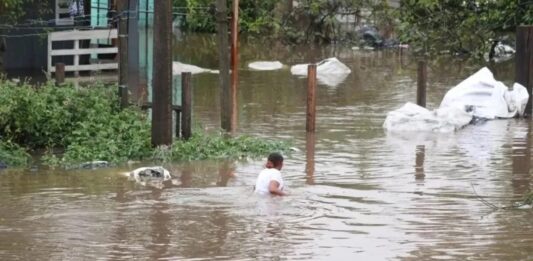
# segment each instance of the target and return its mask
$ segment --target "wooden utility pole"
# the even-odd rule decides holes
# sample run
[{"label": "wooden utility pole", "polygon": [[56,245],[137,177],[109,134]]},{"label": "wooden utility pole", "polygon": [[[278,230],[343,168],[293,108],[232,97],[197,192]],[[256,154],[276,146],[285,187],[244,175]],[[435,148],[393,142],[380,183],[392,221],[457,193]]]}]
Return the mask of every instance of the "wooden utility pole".
[{"label": "wooden utility pole", "polygon": [[517,30],[516,39],[516,64],[515,68],[516,74],[516,82],[526,87],[530,98],[529,99],[525,111],[524,116],[529,117],[533,116],[532,107],[532,103],[533,95],[532,97],[533,81],[533,26],[519,26]]},{"label": "wooden utility pole", "polygon": [[427,65],[426,61],[422,60],[418,62],[417,78],[417,105],[418,105],[422,107],[426,107],[426,100],[427,78]]},{"label": "wooden utility pole", "polygon": [[[181,125],[182,131],[181,131],[183,139],[189,139],[192,134],[191,128],[192,116],[192,102],[191,79],[191,72],[183,72],[181,78],[182,76],[182,106]],[[176,119],[177,121],[180,119]]]},{"label": "wooden utility pole", "polygon": [[154,67],[152,80],[153,90],[152,128],[151,134],[152,146],[166,145],[170,145],[172,142],[172,52],[171,46],[172,42],[172,5],[171,0],[158,0],[154,2],[154,57],[153,61]]},{"label": "wooden utility pole", "polygon": [[126,14],[127,6],[127,0],[118,0],[117,7],[118,12],[119,16],[118,37],[119,43],[119,80],[118,93],[120,100],[121,107],[123,108],[127,107],[129,102],[128,95],[128,88],[127,84],[128,82],[128,32],[127,28],[128,24],[128,14]]},{"label": "wooden utility pole", "polygon": [[220,92],[221,110],[221,128],[230,133],[232,131],[231,124],[231,97],[229,82],[229,59],[228,26],[226,0],[216,0],[216,10],[217,32],[217,36],[219,51],[219,82],[221,90]]},{"label": "wooden utility pole", "polygon": [[239,0],[233,0],[233,11],[231,33],[231,90],[231,101],[230,99],[231,107],[231,132],[235,131],[237,127],[238,103],[237,99],[238,85],[238,76],[239,54],[239,31],[238,27],[239,19]]},{"label": "wooden utility pole", "polygon": [[309,134],[309,132],[315,132],[316,120],[316,97],[317,75],[317,68],[316,64],[308,64],[308,75],[307,92],[307,101],[306,124],[306,130]]}]

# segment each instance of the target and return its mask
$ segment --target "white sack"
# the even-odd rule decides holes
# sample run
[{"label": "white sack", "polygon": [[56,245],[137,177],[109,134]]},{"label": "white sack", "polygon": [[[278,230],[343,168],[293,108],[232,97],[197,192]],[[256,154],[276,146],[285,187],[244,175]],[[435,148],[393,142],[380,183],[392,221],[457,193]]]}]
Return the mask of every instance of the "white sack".
[{"label": "white sack", "polygon": [[518,83],[514,83],[513,88],[508,94],[507,98],[509,102],[509,110],[516,110],[518,114],[518,115],[523,116],[529,99],[530,98],[526,88],[522,85]]},{"label": "white sack", "polygon": [[486,66],[447,92],[441,103],[440,108],[452,107],[461,108],[468,106],[473,108],[474,116],[487,119],[504,118],[512,118],[518,114],[522,115],[529,96],[526,89],[518,83],[513,86],[513,91],[509,91],[507,87],[501,82],[495,80],[493,75]]},{"label": "white sack", "polygon": [[431,111],[425,108],[409,102],[402,107],[387,114],[383,127],[389,131],[421,131],[444,132],[452,132],[470,123],[473,115],[465,110],[454,107],[448,107]]},{"label": "white sack", "polygon": [[173,73],[174,75],[178,75],[182,73],[183,72],[191,72],[192,74],[205,73],[219,73],[219,71],[218,70],[214,70],[202,68],[194,65],[186,64],[179,62],[175,61],[174,63],[173,61]]},{"label": "white sack", "polygon": [[[334,57],[320,61],[317,65],[317,80],[321,83],[330,86],[334,87],[343,82],[346,78],[351,72],[351,69]],[[299,64],[291,66],[291,74],[299,76],[307,76],[308,68],[308,64]]]},{"label": "white sack", "polygon": [[517,115],[523,115],[529,96],[525,87],[519,84],[515,83],[511,91],[501,82],[495,80],[493,75],[488,68],[483,68],[447,92],[441,103],[439,109],[431,111],[411,103],[408,103],[399,109],[389,112],[383,126],[386,129],[390,131],[427,131],[450,132],[458,129],[470,123],[473,117],[488,119],[503,118],[511,118]]},{"label": "white sack", "polygon": [[278,70],[283,68],[283,64],[281,62],[277,61],[255,61],[257,62],[252,62],[248,64],[248,67],[255,70],[265,71],[274,70]]}]

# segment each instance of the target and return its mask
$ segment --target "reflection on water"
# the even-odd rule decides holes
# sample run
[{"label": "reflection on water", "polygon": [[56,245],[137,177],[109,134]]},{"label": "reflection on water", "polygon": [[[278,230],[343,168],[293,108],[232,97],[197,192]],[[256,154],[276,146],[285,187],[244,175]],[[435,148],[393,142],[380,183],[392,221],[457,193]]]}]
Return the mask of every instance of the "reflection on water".
[{"label": "reflection on water", "polygon": [[425,153],[425,146],[423,145],[417,145],[415,155],[416,155],[415,164],[415,179],[418,180],[423,180],[425,177],[424,167]]},{"label": "reflection on water", "polygon": [[315,148],[316,140],[315,133],[311,132],[307,132],[306,135],[306,164],[305,168],[306,178],[307,182],[305,183],[309,185],[314,185],[315,163]]},{"label": "reflection on water", "polygon": [[513,175],[512,180],[514,194],[519,196],[523,195],[531,190],[532,178],[530,174],[531,168],[531,159],[532,161],[531,152],[532,147],[531,144],[531,121],[527,125],[513,130],[512,147],[512,171]]},{"label": "reflection on water", "polygon": [[[388,134],[383,131],[382,124],[387,112],[416,99],[416,65],[406,56],[391,52],[366,52],[337,47],[317,48],[290,48],[278,43],[253,45],[243,42],[239,79],[238,132],[276,139],[290,139],[299,150],[286,159],[282,173],[291,193],[287,198],[255,197],[251,188],[266,159],[248,162],[200,162],[168,164],[173,180],[162,189],[141,186],[119,174],[140,166],[94,171],[0,171],[0,260],[32,260],[37,256],[52,260],[203,260],[274,259],[335,260],[378,259],[527,260],[533,258],[532,211],[492,211],[473,194],[472,187],[490,203],[507,206],[532,188],[531,153],[531,126],[526,120],[498,120],[467,127],[457,133],[445,134],[420,133]],[[247,62],[258,60],[278,60],[289,65],[321,60],[334,55],[353,70],[336,88],[319,85],[317,91],[317,131],[314,137],[305,134],[305,105],[306,81],[292,76],[289,71],[259,72],[245,69]],[[194,121],[204,129],[218,129],[220,121],[217,75],[206,74],[193,76]],[[427,108],[436,107],[448,89],[480,67],[452,60],[429,62]],[[176,47],[176,56],[184,62],[208,68],[216,67],[216,46],[210,37],[186,36],[184,42]],[[499,80],[512,80],[514,70],[511,63],[497,66]]]}]

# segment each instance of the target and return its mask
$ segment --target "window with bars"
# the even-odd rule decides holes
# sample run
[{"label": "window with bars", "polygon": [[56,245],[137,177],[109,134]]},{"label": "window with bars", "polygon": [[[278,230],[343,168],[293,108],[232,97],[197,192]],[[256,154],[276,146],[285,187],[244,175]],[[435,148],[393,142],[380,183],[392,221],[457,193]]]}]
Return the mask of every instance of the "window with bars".
[{"label": "window with bars", "polygon": [[108,0],[91,0],[91,26],[94,27],[107,27],[108,25],[108,15],[110,7],[110,4]]}]

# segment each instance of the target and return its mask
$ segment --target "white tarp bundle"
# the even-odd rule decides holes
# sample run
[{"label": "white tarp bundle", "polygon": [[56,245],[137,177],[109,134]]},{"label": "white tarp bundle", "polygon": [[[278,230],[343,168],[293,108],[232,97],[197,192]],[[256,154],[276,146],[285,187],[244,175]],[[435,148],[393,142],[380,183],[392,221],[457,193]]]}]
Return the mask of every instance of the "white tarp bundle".
[{"label": "white tarp bundle", "polygon": [[[330,86],[334,87],[342,83],[351,72],[351,69],[334,57],[320,61],[317,65],[317,78],[320,83]],[[307,76],[308,70],[308,64],[298,64],[291,67],[291,73],[294,75],[303,76]]]},{"label": "white tarp bundle", "polygon": [[182,73],[183,72],[191,72],[192,74],[205,73],[219,73],[219,71],[218,70],[214,70],[202,68],[194,65],[186,64],[179,62],[175,61],[174,63],[173,61],[173,73],[174,75],[178,75]]},{"label": "white tarp bundle", "polygon": [[248,67],[254,70],[264,71],[277,70],[278,70],[283,68],[283,64],[281,62],[277,61],[255,61],[257,62],[252,62],[248,64]]},{"label": "white tarp bundle", "polygon": [[408,103],[399,109],[389,112],[383,126],[386,129],[390,131],[427,131],[450,132],[458,129],[470,123],[473,117],[488,119],[505,118],[511,118],[517,115],[523,115],[529,96],[525,87],[519,84],[515,83],[510,91],[502,82],[496,81],[488,68],[483,68],[447,92],[438,109],[431,111],[411,103]]}]

